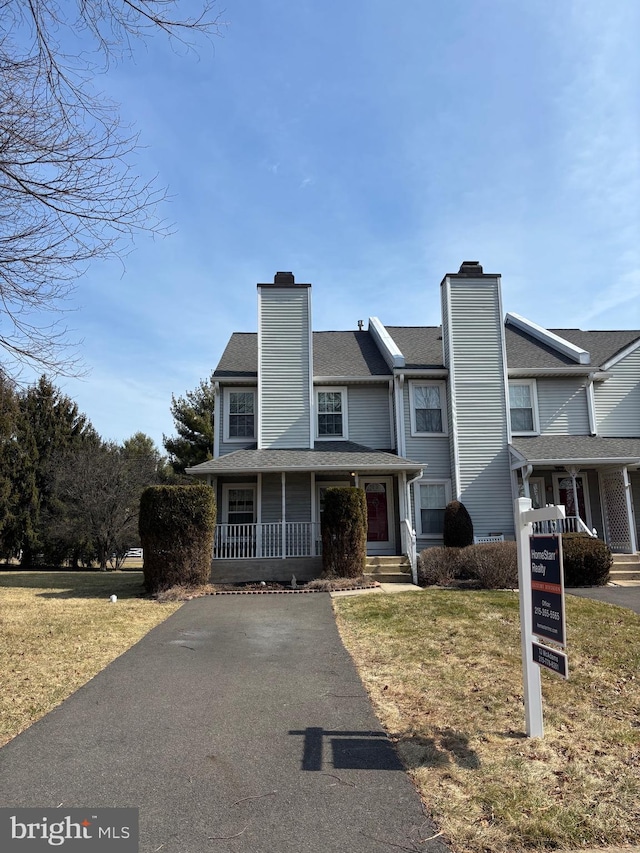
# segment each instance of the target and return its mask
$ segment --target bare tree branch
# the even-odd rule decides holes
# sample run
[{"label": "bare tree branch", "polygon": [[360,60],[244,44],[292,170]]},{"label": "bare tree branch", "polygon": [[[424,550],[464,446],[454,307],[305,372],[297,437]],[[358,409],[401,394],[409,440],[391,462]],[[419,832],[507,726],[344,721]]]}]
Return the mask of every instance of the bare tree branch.
[{"label": "bare tree branch", "polygon": [[93,259],[124,258],[138,233],[167,234],[169,229],[158,215],[157,207],[167,196],[155,181],[141,180],[135,165],[139,137],[121,122],[117,106],[94,91],[93,78],[108,69],[110,62],[125,59],[132,53],[134,42],[160,31],[172,41],[195,51],[198,36],[220,33],[221,23],[210,0],[202,0],[196,15],[180,16],[182,0],[48,0],[3,0],[0,4],[0,345],[14,361],[28,362],[57,373],[77,373],[76,360],[69,356],[69,339],[62,317],[50,317],[63,310],[76,282]]}]

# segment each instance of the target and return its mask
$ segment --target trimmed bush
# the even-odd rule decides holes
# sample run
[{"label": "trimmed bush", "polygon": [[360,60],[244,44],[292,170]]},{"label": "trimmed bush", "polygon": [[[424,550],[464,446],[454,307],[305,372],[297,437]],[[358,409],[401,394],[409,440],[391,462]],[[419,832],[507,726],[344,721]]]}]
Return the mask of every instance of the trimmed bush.
[{"label": "trimmed bush", "polygon": [[611,553],[608,547],[602,540],[579,533],[564,533],[562,537],[564,577],[566,587],[585,586],[603,586],[609,581],[609,573],[613,560]]},{"label": "trimmed bush", "polygon": [[322,523],[323,577],[357,577],[363,574],[366,566],[367,509],[365,491],[359,488],[345,487],[334,487],[326,490]]},{"label": "trimmed bush", "polygon": [[458,559],[460,549],[437,547],[432,547],[419,552],[417,563],[417,578],[419,586],[428,586],[432,585],[445,586],[456,585],[459,580]]},{"label": "trimmed bush", "polygon": [[460,501],[452,501],[446,506],[444,514],[443,535],[443,543],[445,548],[463,548],[473,544],[473,524],[470,516],[465,506]]},{"label": "trimmed bush", "polygon": [[436,585],[443,586],[470,585],[478,588],[491,589],[516,589],[518,585],[517,546],[515,542],[500,542],[474,545],[464,548],[452,548],[436,547],[423,550],[418,557],[418,582],[420,586]]},{"label": "trimmed bush", "polygon": [[211,487],[204,485],[182,486],[151,486],[142,493],[140,504],[139,523],[139,532],[144,554],[144,583],[148,592],[153,593],[168,589],[176,585],[191,587],[208,583],[210,575],[216,514],[215,496]]},{"label": "trimmed bush", "polygon": [[478,581],[478,585],[484,589],[517,589],[519,585],[518,580],[517,542],[504,542],[477,544],[464,549],[460,554],[460,561],[461,567],[468,576]]}]

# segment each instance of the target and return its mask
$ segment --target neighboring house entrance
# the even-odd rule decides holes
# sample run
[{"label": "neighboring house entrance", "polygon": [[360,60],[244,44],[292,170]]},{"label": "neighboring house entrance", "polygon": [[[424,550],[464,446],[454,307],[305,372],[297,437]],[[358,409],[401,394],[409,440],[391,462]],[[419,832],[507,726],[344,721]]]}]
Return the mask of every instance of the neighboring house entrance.
[{"label": "neighboring house entrance", "polygon": [[554,486],[554,499],[556,504],[565,505],[566,517],[578,515],[590,529],[592,527],[592,523],[586,479],[586,475],[578,474],[575,477],[578,502],[578,507],[575,506],[574,494],[572,477],[568,475],[553,474]]},{"label": "neighboring house entrance", "polygon": [[367,535],[367,555],[395,555],[395,529],[393,509],[393,486],[391,477],[360,477],[359,479],[359,486],[364,489],[367,503],[368,528]]}]

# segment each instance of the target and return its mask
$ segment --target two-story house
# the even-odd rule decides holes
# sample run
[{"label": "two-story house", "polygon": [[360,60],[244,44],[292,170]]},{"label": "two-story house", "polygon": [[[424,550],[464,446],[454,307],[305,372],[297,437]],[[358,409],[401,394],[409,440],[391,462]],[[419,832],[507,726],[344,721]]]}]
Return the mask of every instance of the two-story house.
[{"label": "two-story house", "polygon": [[458,273],[446,275],[440,286],[442,327],[386,326],[372,316],[365,330],[314,332],[311,327],[311,285],[296,283],[291,273],[277,273],[273,283],[258,284],[258,332],[233,334],[215,370],[214,459],[187,471],[216,489],[218,515],[212,576],[215,580],[306,579],[321,570],[320,525],[325,489],[335,485],[358,485],[365,490],[368,510],[368,554],[372,557],[404,556],[415,572],[416,551],[441,543],[444,508],[455,497],[470,511],[477,538],[514,538],[513,504],[519,494],[529,495],[536,506],[562,502],[567,508],[567,528],[595,531],[617,551],[636,552],[639,533],[633,506],[640,501],[640,331],[615,332],[545,329],[515,314],[502,315],[500,275],[486,274],[477,262],[464,262]]}]

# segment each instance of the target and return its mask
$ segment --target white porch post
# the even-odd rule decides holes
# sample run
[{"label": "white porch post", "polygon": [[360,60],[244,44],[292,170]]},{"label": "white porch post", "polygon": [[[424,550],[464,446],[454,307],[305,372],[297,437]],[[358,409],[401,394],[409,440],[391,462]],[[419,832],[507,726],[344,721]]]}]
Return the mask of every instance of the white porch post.
[{"label": "white porch post", "polygon": [[262,546],[263,542],[262,529],[262,519],[261,515],[262,509],[262,473],[257,473],[257,495],[256,518],[256,557],[262,557]]},{"label": "white porch post", "polygon": [[572,482],[572,488],[574,504],[574,512],[576,517],[580,518],[580,514],[578,501],[577,482],[577,477],[578,469],[574,467],[567,468],[567,470],[570,475]]},{"label": "white porch post", "polygon": [[624,483],[626,507],[629,531],[629,540],[631,549],[631,553],[635,553],[638,549],[636,530],[634,520],[630,479],[627,466],[624,466],[623,471],[623,479]]},{"label": "white porch post", "polygon": [[281,497],[282,501],[281,506],[281,515],[282,519],[281,528],[281,558],[286,559],[286,475],[284,471],[281,474]]},{"label": "white porch post", "polygon": [[310,520],[311,524],[310,528],[309,551],[309,556],[312,557],[316,556],[316,515],[317,511],[316,492],[316,475],[313,470],[310,475],[310,486],[311,490],[310,501]]}]

